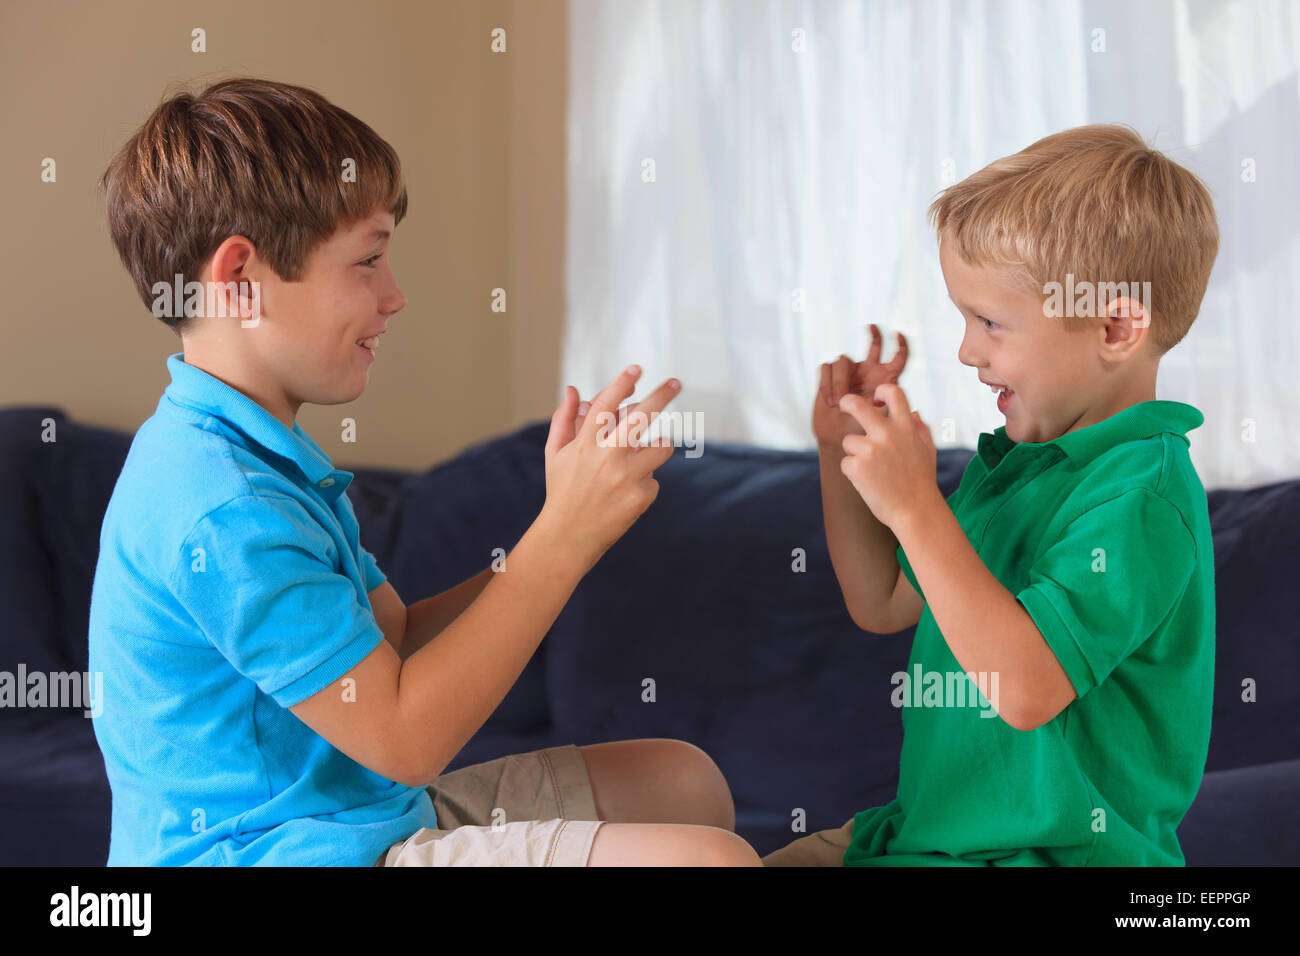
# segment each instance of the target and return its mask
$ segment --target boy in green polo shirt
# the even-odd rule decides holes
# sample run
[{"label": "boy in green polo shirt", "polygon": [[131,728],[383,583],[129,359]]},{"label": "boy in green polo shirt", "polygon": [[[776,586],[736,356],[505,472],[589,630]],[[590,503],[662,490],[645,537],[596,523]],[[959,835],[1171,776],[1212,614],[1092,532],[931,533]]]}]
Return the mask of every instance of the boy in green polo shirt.
[{"label": "boy in green polo shirt", "polygon": [[936,451],[928,428],[895,383],[906,359],[905,341],[890,364],[881,364],[879,331],[863,364],[843,357],[824,366],[812,423],[819,442],[824,518],[832,562],[852,618],[865,630],[886,635],[917,625],[907,671],[894,675],[893,701],[902,708],[904,735],[897,795],[889,804],[860,812],[837,829],[813,833],[764,858],[766,865],[1184,865],[1175,830],[1198,791],[1208,750],[1214,658],[1214,559],[1205,491],[1189,459],[1186,433],[1204,422],[1193,406],[1154,398],[1159,358],[1185,336],[1198,311],[1219,245],[1212,201],[1202,182],[1123,127],[1089,125],[1048,137],[945,190],[931,207],[947,291],[967,324],[958,357],[995,390],[1007,424],[983,435],[956,492],[945,502],[935,483]]}]

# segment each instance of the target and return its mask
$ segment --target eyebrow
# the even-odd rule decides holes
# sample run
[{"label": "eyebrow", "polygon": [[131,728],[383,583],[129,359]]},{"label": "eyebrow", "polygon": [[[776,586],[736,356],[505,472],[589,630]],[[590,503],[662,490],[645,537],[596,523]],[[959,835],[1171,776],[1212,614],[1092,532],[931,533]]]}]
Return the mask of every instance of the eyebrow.
[{"label": "eyebrow", "polygon": [[[949,294],[948,299],[961,311],[969,311],[979,317],[988,318],[1001,324],[1006,324],[1004,317],[1000,310],[994,309],[985,309],[958,303]],[[998,313],[998,319],[992,319],[990,313],[994,312]]]},{"label": "eyebrow", "polygon": [[388,230],[382,229],[376,229],[367,236],[368,241],[375,241],[389,238],[392,233]]}]

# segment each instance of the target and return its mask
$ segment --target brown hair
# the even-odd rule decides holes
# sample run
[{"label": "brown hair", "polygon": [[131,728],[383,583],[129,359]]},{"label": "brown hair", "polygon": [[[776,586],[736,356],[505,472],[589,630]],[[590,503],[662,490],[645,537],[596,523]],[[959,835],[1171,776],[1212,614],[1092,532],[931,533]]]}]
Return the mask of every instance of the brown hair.
[{"label": "brown hair", "polygon": [[[1100,288],[1108,283],[1150,282],[1150,336],[1156,355],[1162,355],[1184,338],[1198,312],[1218,250],[1219,234],[1212,200],[1206,186],[1191,172],[1146,145],[1133,129],[1116,124],[1077,127],[1043,138],[1018,153],[999,159],[942,192],[928,210],[940,241],[950,241],[960,258],[972,264],[1008,268],[1028,288],[1041,295],[1047,282],[1066,284],[1067,274]],[[1106,301],[1098,301],[1098,311],[1105,311]]]},{"label": "brown hair", "polygon": [[[111,238],[147,307],[156,300],[152,288],[159,280],[170,285],[178,272],[184,282],[197,281],[202,268],[226,238],[240,234],[256,244],[257,253],[283,281],[298,281],[313,249],[331,235],[383,209],[401,221],[407,209],[407,196],[397,152],[363,122],[310,89],[261,79],[237,78],[215,83],[196,96],[184,92],[164,101],[114,157],[103,176]],[[178,334],[190,331],[195,318],[182,315],[159,317]],[[344,160],[355,160],[356,182],[343,181]]]}]

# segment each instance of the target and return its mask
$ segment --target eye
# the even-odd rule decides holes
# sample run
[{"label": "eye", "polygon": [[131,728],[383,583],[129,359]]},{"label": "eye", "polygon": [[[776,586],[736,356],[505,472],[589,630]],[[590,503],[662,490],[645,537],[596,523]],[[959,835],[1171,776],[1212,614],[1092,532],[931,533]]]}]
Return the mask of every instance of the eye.
[{"label": "eye", "polygon": [[374,269],[374,263],[382,256],[382,252],[365,260],[357,264]]},{"label": "eye", "polygon": [[990,330],[997,328],[997,324],[981,316],[978,316],[979,320],[986,323],[986,329]]}]

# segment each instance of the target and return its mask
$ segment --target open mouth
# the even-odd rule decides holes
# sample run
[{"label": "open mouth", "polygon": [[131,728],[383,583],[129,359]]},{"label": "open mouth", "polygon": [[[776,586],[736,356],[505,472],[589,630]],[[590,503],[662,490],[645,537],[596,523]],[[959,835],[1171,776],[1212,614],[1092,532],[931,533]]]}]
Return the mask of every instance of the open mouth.
[{"label": "open mouth", "polygon": [[998,395],[997,402],[999,410],[1005,413],[1009,407],[1011,399],[1015,395],[1015,391],[1004,385],[999,385],[991,383],[986,383]]},{"label": "open mouth", "polygon": [[375,350],[377,346],[379,336],[373,336],[366,339],[356,341],[357,347],[368,354],[373,359],[375,356]]}]

